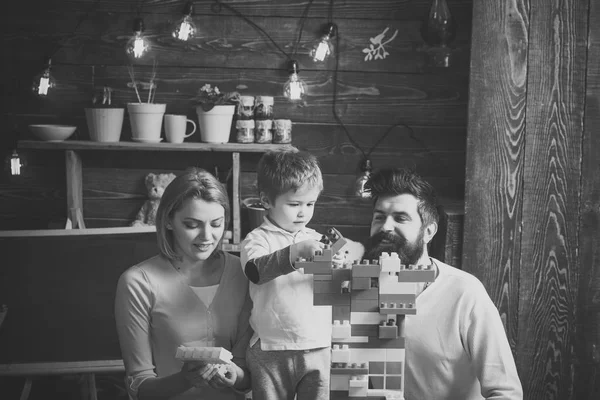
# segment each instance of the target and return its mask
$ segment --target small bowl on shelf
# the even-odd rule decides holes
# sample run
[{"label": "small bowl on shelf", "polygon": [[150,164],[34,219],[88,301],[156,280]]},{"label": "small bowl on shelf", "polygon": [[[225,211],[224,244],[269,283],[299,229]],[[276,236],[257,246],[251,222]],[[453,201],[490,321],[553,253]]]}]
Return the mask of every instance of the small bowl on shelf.
[{"label": "small bowl on shelf", "polygon": [[54,142],[59,141],[63,141],[69,138],[76,130],[76,126],[61,125],[51,124],[33,124],[29,126],[29,130],[32,132],[34,136],[40,140]]}]

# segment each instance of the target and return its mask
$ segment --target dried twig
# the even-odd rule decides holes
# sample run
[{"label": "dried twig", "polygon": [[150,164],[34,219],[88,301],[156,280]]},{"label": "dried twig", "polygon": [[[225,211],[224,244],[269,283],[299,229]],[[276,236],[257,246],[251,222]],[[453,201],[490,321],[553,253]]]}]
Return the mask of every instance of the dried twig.
[{"label": "dried twig", "polygon": [[132,84],[135,90],[138,100],[139,103],[142,103],[141,98],[139,92],[137,88],[137,84],[135,78],[133,67],[134,66],[130,65],[128,66],[128,70],[132,83]]}]

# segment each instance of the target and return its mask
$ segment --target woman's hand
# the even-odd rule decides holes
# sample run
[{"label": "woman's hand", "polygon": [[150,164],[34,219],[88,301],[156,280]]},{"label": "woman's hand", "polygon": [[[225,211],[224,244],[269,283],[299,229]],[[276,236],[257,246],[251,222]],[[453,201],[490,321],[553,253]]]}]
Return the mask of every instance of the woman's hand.
[{"label": "woman's hand", "polygon": [[233,387],[236,382],[238,377],[237,370],[237,366],[234,364],[222,364],[217,368],[219,372],[213,377],[209,383],[210,386],[216,389],[221,389],[227,387]]},{"label": "woman's hand", "polygon": [[185,379],[191,385],[195,387],[200,387],[204,386],[209,385],[210,381],[218,374],[218,368],[213,364],[208,364],[204,362],[200,361],[188,361],[183,363],[182,372]]}]

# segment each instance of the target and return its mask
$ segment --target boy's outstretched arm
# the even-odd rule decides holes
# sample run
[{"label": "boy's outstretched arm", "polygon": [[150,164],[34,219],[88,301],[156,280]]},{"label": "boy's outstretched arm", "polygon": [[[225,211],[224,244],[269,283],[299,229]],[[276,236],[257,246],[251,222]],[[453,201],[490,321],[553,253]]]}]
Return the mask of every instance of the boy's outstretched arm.
[{"label": "boy's outstretched arm", "polygon": [[251,282],[260,285],[268,282],[280,276],[296,271],[292,262],[299,257],[309,258],[316,252],[314,251],[322,249],[324,245],[316,240],[306,240],[283,248],[274,252],[268,253],[268,244],[259,239],[246,239],[242,244],[241,255],[241,259],[245,274]]}]

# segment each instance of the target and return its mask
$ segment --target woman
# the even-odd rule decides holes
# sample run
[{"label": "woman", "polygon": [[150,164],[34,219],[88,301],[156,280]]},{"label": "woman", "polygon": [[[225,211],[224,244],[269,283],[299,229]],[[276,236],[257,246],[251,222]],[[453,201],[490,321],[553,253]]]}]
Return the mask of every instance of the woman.
[{"label": "woman", "polygon": [[[238,400],[244,398],[243,392],[249,388],[249,376],[245,364],[245,353],[252,331],[248,323],[251,304],[248,295],[248,282],[243,274],[239,258],[219,249],[230,217],[230,207],[226,190],[217,179],[202,169],[194,168],[177,177],[164,191],[156,217],[157,240],[160,254],[128,269],[121,276],[118,283],[115,304],[115,316],[120,345],[126,371],[127,388],[132,398],[142,400],[150,398]],[[226,373],[219,373],[215,365],[196,362],[183,363],[175,358],[177,347],[181,345],[215,347],[222,347],[232,352],[234,361],[226,366]]]}]

